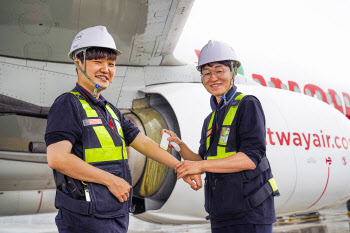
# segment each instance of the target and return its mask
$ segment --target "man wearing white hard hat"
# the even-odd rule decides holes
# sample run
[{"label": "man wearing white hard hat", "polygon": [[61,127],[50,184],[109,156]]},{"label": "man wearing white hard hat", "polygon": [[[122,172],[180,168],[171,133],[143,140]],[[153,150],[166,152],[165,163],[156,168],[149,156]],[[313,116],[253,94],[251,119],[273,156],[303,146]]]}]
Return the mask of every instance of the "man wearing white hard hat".
[{"label": "man wearing white hard hat", "polygon": [[208,115],[203,124],[200,146],[198,153],[193,152],[172,131],[162,130],[172,136],[167,140],[176,142],[181,147],[180,154],[185,161],[176,165],[177,177],[181,178],[190,174],[200,174],[206,172],[205,185],[205,208],[208,213],[207,219],[211,221],[212,233],[246,233],[250,232],[265,233],[272,233],[272,223],[276,221],[274,206],[274,197],[279,194],[266,154],[265,138],[266,134],[264,113],[258,98],[240,93],[234,83],[234,79],[241,64],[234,50],[228,44],[218,41],[209,41],[200,51],[197,70],[201,73],[203,86],[212,95],[210,102],[213,112]]},{"label": "man wearing white hard hat", "polygon": [[[57,188],[55,204],[59,211],[55,219],[59,232],[127,232],[129,220],[129,212],[133,212],[131,177],[126,146],[131,146],[145,155],[173,169],[179,161],[164,150],[156,143],[141,133],[136,126],[122,115],[119,110],[105,99],[100,93],[112,83],[116,69],[115,62],[117,58],[121,53],[117,48],[113,38],[104,26],[96,26],[85,29],[78,33],[74,39],[68,56],[72,58],[77,69],[78,79],[76,86],[71,92],[63,94],[56,99],[49,112],[45,137],[47,148],[47,160],[50,167],[54,169],[55,180]],[[187,176],[183,179],[196,190],[201,187],[200,175]]]}]

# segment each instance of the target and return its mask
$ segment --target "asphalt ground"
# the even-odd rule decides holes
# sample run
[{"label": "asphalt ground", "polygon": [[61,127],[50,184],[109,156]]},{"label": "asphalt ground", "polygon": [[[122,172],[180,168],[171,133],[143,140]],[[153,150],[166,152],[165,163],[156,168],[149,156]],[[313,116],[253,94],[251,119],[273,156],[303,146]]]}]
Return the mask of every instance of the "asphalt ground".
[{"label": "asphalt ground", "polygon": [[[342,205],[335,208],[321,211],[318,213],[314,213],[306,215],[290,216],[281,218],[273,225],[273,233],[343,233],[350,232],[350,219],[345,205]],[[0,233],[58,233],[54,220],[56,213],[52,213],[50,214],[43,214],[19,216],[0,217]],[[210,228],[210,224],[170,225],[168,224],[158,224],[148,223],[131,216],[129,229],[128,233],[198,233],[211,232]]]}]

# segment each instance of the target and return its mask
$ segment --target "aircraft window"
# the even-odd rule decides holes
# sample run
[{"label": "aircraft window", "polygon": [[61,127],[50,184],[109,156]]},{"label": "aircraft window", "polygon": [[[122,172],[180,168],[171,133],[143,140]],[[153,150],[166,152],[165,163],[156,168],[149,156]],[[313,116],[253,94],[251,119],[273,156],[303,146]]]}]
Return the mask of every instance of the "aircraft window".
[{"label": "aircraft window", "polygon": [[320,91],[316,90],[315,93],[315,97],[320,100],[322,101],[323,100],[322,95]]},{"label": "aircraft window", "polygon": [[268,82],[268,86],[271,87],[276,88],[275,84],[273,82],[269,81]]},{"label": "aircraft window", "polygon": [[326,93],[327,102],[331,105],[333,105],[334,108],[334,105],[330,94],[328,93]]},{"label": "aircraft window", "polygon": [[306,88],[305,91],[306,95],[317,98],[318,99],[322,101],[323,101],[322,95],[320,91],[316,90],[315,93],[315,95],[313,96],[310,89]]},{"label": "aircraft window", "polygon": [[350,108],[350,101],[348,97],[343,95],[344,100],[346,107]]},{"label": "aircraft window", "polygon": [[305,94],[312,97],[312,94],[310,89],[306,88],[305,90]]},{"label": "aircraft window", "polygon": [[342,106],[342,103],[340,98],[336,93],[335,96],[336,102],[338,106]]},{"label": "aircraft window", "polygon": [[262,84],[259,79],[253,79],[254,81],[260,85],[262,85]]},{"label": "aircraft window", "polygon": [[287,86],[288,85],[286,85],[282,83],[281,86],[282,89],[285,90],[289,90]]},{"label": "aircraft window", "polygon": [[[277,88],[274,82],[270,81],[269,80],[267,84],[269,87],[276,88]],[[287,86],[288,85],[286,85],[282,83],[281,85],[281,89],[288,90],[289,90]]]},{"label": "aircraft window", "polygon": [[294,86],[294,92],[296,92],[301,93],[300,88],[298,86]]}]

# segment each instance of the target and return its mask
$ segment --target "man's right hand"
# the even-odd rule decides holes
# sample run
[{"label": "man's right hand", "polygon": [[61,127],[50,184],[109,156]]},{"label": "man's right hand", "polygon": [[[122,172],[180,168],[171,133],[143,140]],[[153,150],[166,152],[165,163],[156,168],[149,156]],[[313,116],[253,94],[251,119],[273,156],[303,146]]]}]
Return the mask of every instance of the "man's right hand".
[{"label": "man's right hand", "polygon": [[129,199],[129,194],[130,190],[132,187],[128,182],[123,179],[112,174],[111,175],[111,176],[109,184],[108,183],[107,187],[112,194],[121,202],[127,201],[128,197]]}]

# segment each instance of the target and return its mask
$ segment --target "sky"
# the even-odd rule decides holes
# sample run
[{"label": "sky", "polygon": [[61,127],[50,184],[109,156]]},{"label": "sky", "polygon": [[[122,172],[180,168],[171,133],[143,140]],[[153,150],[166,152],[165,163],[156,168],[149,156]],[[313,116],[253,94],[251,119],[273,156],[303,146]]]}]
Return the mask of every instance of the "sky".
[{"label": "sky", "polygon": [[200,49],[210,40],[221,40],[231,45],[237,53],[246,75],[252,73],[261,74],[267,81],[272,77],[279,78],[286,84],[288,80],[295,81],[301,86],[310,83],[315,84],[324,89],[331,88],[337,91],[345,91],[350,93],[350,76],[349,72],[350,62],[350,1],[344,0],[295,0],[291,1],[275,0],[199,0],[195,1],[175,51],[174,55],[184,61],[193,64],[197,59],[194,49]]}]

